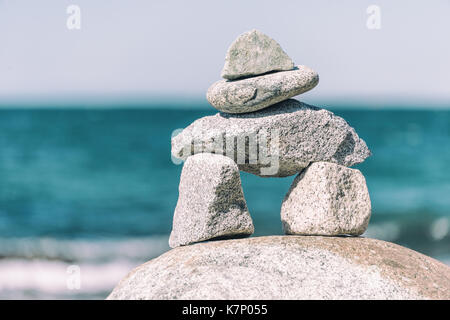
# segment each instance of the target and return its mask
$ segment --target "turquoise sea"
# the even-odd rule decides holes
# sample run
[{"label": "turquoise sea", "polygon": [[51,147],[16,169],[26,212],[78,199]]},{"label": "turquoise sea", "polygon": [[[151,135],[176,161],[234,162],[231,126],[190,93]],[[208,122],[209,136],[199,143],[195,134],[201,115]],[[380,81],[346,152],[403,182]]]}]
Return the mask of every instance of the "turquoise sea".
[{"label": "turquoise sea", "polygon": [[[214,113],[212,109],[198,110],[163,106],[154,109],[138,108],[97,109],[83,108],[61,109],[0,109],[0,298],[105,298],[115,284],[132,268],[168,250],[167,242],[176,203],[181,165],[172,164],[170,153],[170,138],[173,130],[185,127],[197,118]],[[373,214],[366,236],[388,240],[408,247],[450,264],[450,114],[449,110],[399,110],[391,109],[331,109],[337,114],[345,118],[367,143],[373,155],[358,167],[366,177],[372,201]],[[248,206],[255,223],[256,235],[282,234],[279,213],[282,200],[294,177],[264,179],[242,172],[243,187]],[[71,265],[79,266],[81,281],[80,289],[69,289],[67,285]]]}]

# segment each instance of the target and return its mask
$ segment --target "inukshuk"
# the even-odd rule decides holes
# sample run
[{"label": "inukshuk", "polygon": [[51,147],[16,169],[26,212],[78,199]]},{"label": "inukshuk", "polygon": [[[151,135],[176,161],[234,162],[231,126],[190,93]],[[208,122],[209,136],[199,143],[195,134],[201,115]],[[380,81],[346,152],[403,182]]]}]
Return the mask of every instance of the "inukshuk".
[{"label": "inukshuk", "polygon": [[309,105],[291,98],[314,88],[319,80],[318,74],[308,67],[295,64],[276,41],[255,29],[239,36],[228,49],[222,74],[223,80],[216,82],[208,89],[207,98],[210,104],[220,111],[217,115],[204,117],[195,121],[172,139],[172,156],[185,160],[180,179],[178,202],[174,214],[173,227],[169,242],[171,248],[207,240],[243,237],[251,235],[254,229],[242,189],[239,170],[263,177],[284,177],[298,174],[281,205],[281,219],[285,234],[310,235],[360,235],[367,229],[371,213],[371,204],[364,176],[360,171],[349,167],[364,161],[371,154],[366,144],[345,120],[324,109]]}]

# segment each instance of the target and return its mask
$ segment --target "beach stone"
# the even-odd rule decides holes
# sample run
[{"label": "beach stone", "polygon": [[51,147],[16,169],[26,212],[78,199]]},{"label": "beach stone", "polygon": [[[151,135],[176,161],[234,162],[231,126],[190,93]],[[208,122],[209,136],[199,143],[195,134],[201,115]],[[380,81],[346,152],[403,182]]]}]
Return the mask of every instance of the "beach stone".
[{"label": "beach stone", "polygon": [[235,114],[219,113],[215,115],[201,118],[195,121],[172,139],[172,154],[174,158],[185,159],[192,154],[203,153],[214,153],[228,156],[236,162],[240,170],[260,176],[275,177],[289,176],[300,172],[312,162],[325,161],[347,166],[363,162],[371,154],[365,142],[357,135],[355,131],[345,120],[329,111],[291,99],[256,112],[244,114]]},{"label": "beach stone", "polygon": [[434,259],[396,244],[373,239],[357,237],[285,236],[270,236],[200,243],[189,246],[175,248],[131,271],[114,289],[107,299],[195,299],[199,300],[214,299],[238,300],[245,299],[259,300],[272,299],[439,299],[450,300],[450,267]]},{"label": "beach stone", "polygon": [[290,98],[310,90],[316,86],[319,80],[318,74],[313,70],[305,66],[298,66],[295,70],[273,73],[241,80],[233,81],[220,80],[212,85],[207,92],[207,99],[211,105],[220,111],[231,113],[242,113],[253,112],[267,107],[276,103]]},{"label": "beach stone", "polygon": [[178,201],[174,212],[173,227],[168,244],[173,248],[179,246],[212,239],[223,238],[241,237],[251,235],[254,230],[253,224],[244,197],[238,168],[234,161],[224,156],[204,153],[195,155],[188,158],[183,167],[180,180]]},{"label": "beach stone", "polygon": [[368,226],[371,214],[371,203],[365,179],[360,171],[332,163],[324,162],[314,162],[296,177],[282,204],[281,211],[281,218],[285,234],[312,235],[360,235],[364,233]]},{"label": "beach stone", "polygon": [[276,41],[259,31],[255,29],[242,34],[232,43],[227,52],[225,60],[225,64],[221,74],[223,78],[232,80],[240,78],[263,74],[272,71],[291,70],[294,66],[293,62]]}]

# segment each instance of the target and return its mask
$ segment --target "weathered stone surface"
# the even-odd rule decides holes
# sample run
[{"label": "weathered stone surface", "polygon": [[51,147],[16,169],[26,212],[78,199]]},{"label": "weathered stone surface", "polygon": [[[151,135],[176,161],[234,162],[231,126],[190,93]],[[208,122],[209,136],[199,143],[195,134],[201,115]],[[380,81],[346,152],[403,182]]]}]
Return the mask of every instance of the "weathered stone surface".
[{"label": "weathered stone surface", "polygon": [[271,236],[225,241],[212,241],[174,249],[136,268],[117,285],[107,299],[298,299],[450,299],[450,268],[442,263],[412,250],[391,243],[373,239],[345,237],[293,236]]},{"label": "weathered stone surface", "polygon": [[195,121],[172,139],[172,155],[177,158],[185,159],[192,154],[206,152],[226,155],[234,160],[238,165],[240,170],[263,176],[283,177],[295,174],[308,166],[310,162],[326,161],[346,166],[350,166],[364,161],[370,154],[365,142],[359,138],[354,129],[343,119],[326,110],[312,106],[290,99],[267,108],[253,113],[234,115],[222,113],[201,118]]},{"label": "weathered stone surface", "polygon": [[294,66],[293,62],[276,41],[261,32],[257,30],[251,30],[239,36],[231,45],[228,50],[225,60],[225,64],[221,74],[223,78],[232,80],[239,78],[263,74],[272,71],[291,70]]},{"label": "weathered stone surface", "polygon": [[215,83],[207,90],[207,99],[211,105],[220,111],[231,113],[243,113],[252,112],[263,109],[278,102],[285,100],[310,90],[316,86],[319,80],[318,74],[311,69],[305,66],[298,66],[295,70],[273,73],[246,79],[235,81],[230,81],[222,80]]},{"label": "weathered stone surface", "polygon": [[224,156],[204,153],[195,155],[188,158],[183,167],[180,180],[178,202],[174,214],[173,227],[169,241],[169,246],[174,247],[217,238],[227,238],[247,236],[252,234],[254,230],[252,220],[249,214],[242,190],[238,167],[231,159]]},{"label": "weathered stone surface", "polygon": [[356,169],[352,169],[329,162],[314,162],[296,177],[282,204],[281,217],[285,234],[312,235],[360,235],[364,233],[369,223],[371,212],[371,203],[365,179],[361,172]]}]

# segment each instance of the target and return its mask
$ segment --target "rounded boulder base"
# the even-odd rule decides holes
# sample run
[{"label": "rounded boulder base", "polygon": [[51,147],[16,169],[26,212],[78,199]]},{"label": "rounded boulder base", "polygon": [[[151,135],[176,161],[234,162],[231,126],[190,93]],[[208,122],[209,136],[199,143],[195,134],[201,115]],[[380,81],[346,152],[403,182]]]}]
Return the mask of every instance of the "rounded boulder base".
[{"label": "rounded boulder base", "polygon": [[281,218],[285,234],[308,235],[360,235],[364,233],[368,226],[371,214],[371,202],[365,179],[360,171],[336,164],[327,162],[314,162],[295,178],[282,204],[281,211]]},{"label": "rounded boulder base", "polygon": [[174,249],[136,268],[120,282],[107,299],[450,299],[450,267],[436,260],[404,247],[375,239],[346,237],[296,236],[270,236],[232,240],[212,241]]},{"label": "rounded boulder base", "polygon": [[295,70],[271,73],[241,80],[233,81],[222,80],[215,83],[207,90],[207,99],[211,105],[220,111],[233,114],[246,113],[252,112],[263,109],[272,105],[308,91],[314,88],[317,84],[319,80],[318,74],[313,70],[305,66],[298,66]]}]

